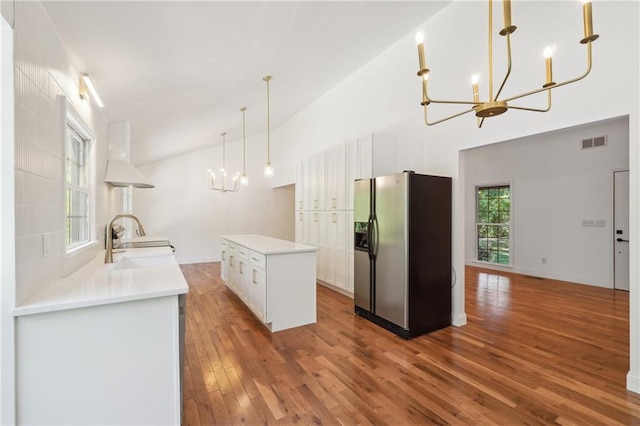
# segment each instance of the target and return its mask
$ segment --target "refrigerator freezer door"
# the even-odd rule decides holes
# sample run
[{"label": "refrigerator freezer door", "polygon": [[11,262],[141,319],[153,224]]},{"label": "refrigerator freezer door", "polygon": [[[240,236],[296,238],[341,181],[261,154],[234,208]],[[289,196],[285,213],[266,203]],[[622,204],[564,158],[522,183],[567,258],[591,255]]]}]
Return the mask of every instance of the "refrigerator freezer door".
[{"label": "refrigerator freezer door", "polygon": [[374,314],[406,329],[408,328],[408,283],[407,260],[408,228],[408,174],[398,174],[375,178],[375,213],[378,224],[376,239],[377,251],[375,266],[375,277]]},{"label": "refrigerator freezer door", "polygon": [[363,179],[354,181],[354,222],[368,222],[370,218],[371,208],[371,188],[372,180],[368,179]]},{"label": "refrigerator freezer door", "polygon": [[[367,311],[371,311],[371,291],[372,285],[371,278],[371,262],[369,252],[370,246],[368,241],[364,247],[367,250],[355,250],[354,255],[354,299],[355,305]],[[368,239],[369,229],[368,227],[371,215],[371,191],[372,181],[368,179],[356,180],[354,184],[354,222],[358,224],[357,228],[364,237]]]},{"label": "refrigerator freezer door", "polygon": [[367,311],[371,312],[371,263],[367,252],[356,250],[354,253],[354,300],[355,306],[359,307]]}]

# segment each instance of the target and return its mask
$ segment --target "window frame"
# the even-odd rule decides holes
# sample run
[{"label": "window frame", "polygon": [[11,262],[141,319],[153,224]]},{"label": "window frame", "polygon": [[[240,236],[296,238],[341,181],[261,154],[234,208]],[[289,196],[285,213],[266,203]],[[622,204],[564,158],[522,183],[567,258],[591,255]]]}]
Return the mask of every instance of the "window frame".
[{"label": "window frame", "polygon": [[[63,155],[62,180],[63,188],[63,219],[64,250],[67,255],[71,255],[84,249],[97,244],[95,218],[95,209],[96,185],[95,180],[96,160],[95,147],[96,139],[91,129],[81,117],[77,110],[68,101],[65,97],[61,97],[63,122],[62,127],[63,147],[62,151]],[[87,193],[88,211],[88,236],[87,240],[77,243],[71,245],[67,245],[67,224],[68,220],[67,211],[67,206],[68,200],[67,193],[68,189],[80,190]],[[88,169],[86,173],[86,187],[82,188],[67,182],[67,136],[69,129],[82,140],[85,145],[86,152],[85,165]]]},{"label": "window frame", "polygon": [[[474,194],[475,201],[474,210],[474,261],[481,264],[499,267],[507,267],[512,268],[514,264],[514,219],[513,215],[514,209],[514,185],[512,181],[501,181],[495,182],[476,184]],[[509,231],[509,262],[505,264],[501,263],[484,260],[480,260],[479,255],[479,243],[478,226],[483,224],[488,225],[496,225],[507,226]],[[509,198],[510,202],[509,209],[509,222],[495,223],[491,223],[479,222],[479,213],[478,209],[479,205],[479,191],[483,189],[499,188],[502,187],[509,187]]]}]

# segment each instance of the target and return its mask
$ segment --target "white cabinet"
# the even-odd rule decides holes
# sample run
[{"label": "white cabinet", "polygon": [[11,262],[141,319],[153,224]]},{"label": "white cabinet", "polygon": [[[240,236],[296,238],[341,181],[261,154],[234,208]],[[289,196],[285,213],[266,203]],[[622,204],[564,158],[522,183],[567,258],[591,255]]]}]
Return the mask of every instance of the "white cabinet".
[{"label": "white cabinet", "polygon": [[16,356],[19,361],[16,366],[16,411],[21,425],[67,424],[158,425],[180,424],[180,402],[179,323],[179,306],[178,295],[154,298],[20,316],[16,318]]},{"label": "white cabinet", "polygon": [[310,218],[308,232],[308,244],[318,247],[318,253],[316,265],[316,271],[317,279],[325,281],[326,271],[325,257],[326,249],[325,251],[326,239],[326,212],[322,211],[309,212]]},{"label": "white cabinet", "polygon": [[346,286],[345,290],[353,294],[354,286],[354,213],[352,209],[351,211],[347,211],[346,218],[346,235],[345,239],[346,243],[346,261]]},{"label": "white cabinet", "polygon": [[394,135],[380,134],[376,133],[358,138],[358,171],[355,179],[371,178],[396,173],[396,139]]},{"label": "white cabinet", "polygon": [[357,141],[354,140],[346,142],[345,146],[345,204],[346,210],[354,210],[354,182],[358,175],[358,145]]},{"label": "white cabinet", "polygon": [[308,196],[308,201],[309,205],[308,210],[321,211],[325,209],[325,153],[324,151],[308,158],[309,175]]},{"label": "white cabinet", "polygon": [[327,231],[326,256],[327,271],[326,274],[326,282],[342,289],[346,289],[347,274],[346,255],[346,211],[337,211],[335,212],[328,212]]},{"label": "white cabinet", "polygon": [[249,306],[261,322],[265,322],[267,317],[266,312],[266,257],[262,254],[250,250],[249,261],[251,272],[249,284],[250,288],[249,293]]},{"label": "white cabinet", "polygon": [[374,133],[336,145],[325,151],[301,160],[296,165],[296,215],[295,238],[297,242],[307,243],[318,247],[316,269],[317,279],[351,293],[353,292],[353,237],[354,181],[358,179],[370,178],[395,173],[397,161],[396,156],[396,137],[390,134]]},{"label": "white cabinet", "polygon": [[298,211],[302,210],[306,210],[310,207],[306,205],[306,201],[308,194],[309,177],[308,176],[308,166],[307,161],[301,160],[296,163],[295,197],[295,209]]},{"label": "white cabinet", "polygon": [[309,225],[308,227],[309,212],[300,210],[295,212],[296,223],[295,226],[295,241],[304,244],[308,243],[308,233]]},{"label": "white cabinet", "polygon": [[344,210],[346,198],[346,167],[345,144],[340,144],[326,151],[326,210]]},{"label": "white cabinet", "polygon": [[227,281],[228,273],[228,247],[226,241],[222,241],[221,246],[221,260],[220,269],[221,277],[223,281]]},{"label": "white cabinet", "polygon": [[[259,320],[273,332],[316,322],[316,247],[258,235],[236,235],[223,237],[229,247],[234,246],[237,252],[246,251],[245,267],[246,285],[243,289],[244,298],[238,285],[234,288],[227,282],[228,286],[241,298]],[[229,279],[233,278],[233,274],[229,274]]]}]

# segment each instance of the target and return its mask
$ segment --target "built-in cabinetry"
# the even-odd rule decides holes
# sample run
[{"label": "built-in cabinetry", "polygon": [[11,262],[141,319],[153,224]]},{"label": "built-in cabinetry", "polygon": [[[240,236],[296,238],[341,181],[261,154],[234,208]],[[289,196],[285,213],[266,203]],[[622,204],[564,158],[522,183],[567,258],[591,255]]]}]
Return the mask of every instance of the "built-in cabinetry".
[{"label": "built-in cabinetry", "polygon": [[232,235],[222,237],[221,246],[221,276],[227,285],[245,304],[261,322],[273,332],[316,322],[316,257],[317,247],[299,243],[272,238],[260,235]]},{"label": "built-in cabinetry", "polygon": [[104,264],[104,253],[100,253],[91,262],[69,276],[58,281],[15,308],[16,362],[16,410],[19,425],[62,424],[66,425],[127,424],[180,424],[183,361],[185,293],[189,290],[179,266],[169,248],[144,248],[114,254],[114,263]]},{"label": "built-in cabinetry", "polygon": [[317,279],[347,293],[353,293],[353,208],[354,180],[396,173],[396,145],[395,136],[386,134],[372,134],[334,146],[324,151],[302,159],[296,163],[295,212],[296,225],[295,229],[296,241],[318,247],[317,268]]}]

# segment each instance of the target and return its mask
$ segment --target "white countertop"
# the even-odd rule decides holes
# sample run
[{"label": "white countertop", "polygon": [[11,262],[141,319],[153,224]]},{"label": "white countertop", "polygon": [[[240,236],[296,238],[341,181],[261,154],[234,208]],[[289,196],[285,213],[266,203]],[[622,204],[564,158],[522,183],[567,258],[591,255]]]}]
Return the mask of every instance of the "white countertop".
[{"label": "white countertop", "polygon": [[152,298],[188,293],[188,285],[176,260],[169,247],[159,247],[157,248],[145,248],[129,249],[121,253],[114,253],[114,263],[104,264],[104,251],[100,252],[91,262],[67,277],[60,280],[38,293],[14,309],[14,316],[34,314]]},{"label": "white countertop", "polygon": [[235,243],[265,255],[317,251],[318,247],[308,245],[290,241],[265,236],[256,234],[242,234],[240,235],[223,235],[221,238]]}]

